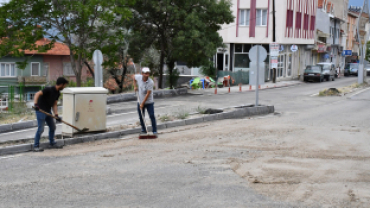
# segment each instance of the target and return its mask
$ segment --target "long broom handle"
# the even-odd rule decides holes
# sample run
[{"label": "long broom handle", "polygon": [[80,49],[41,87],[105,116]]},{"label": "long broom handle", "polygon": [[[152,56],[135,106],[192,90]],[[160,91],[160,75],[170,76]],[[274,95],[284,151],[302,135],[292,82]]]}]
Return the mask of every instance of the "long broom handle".
[{"label": "long broom handle", "polygon": [[139,103],[139,108],[141,112],[141,117],[144,123],[145,128],[148,135],[147,125],[146,124],[145,118],[143,112],[143,111],[140,107],[140,101],[138,93],[136,93],[137,99],[138,105]]},{"label": "long broom handle", "polygon": [[[48,116],[49,116],[55,119],[59,119],[57,117],[44,111],[41,109],[39,109],[39,111],[47,115]],[[63,120],[60,121],[67,125],[79,131],[83,131],[81,130],[75,126],[72,125],[68,123]],[[33,106],[31,107],[35,109],[35,107]]]}]

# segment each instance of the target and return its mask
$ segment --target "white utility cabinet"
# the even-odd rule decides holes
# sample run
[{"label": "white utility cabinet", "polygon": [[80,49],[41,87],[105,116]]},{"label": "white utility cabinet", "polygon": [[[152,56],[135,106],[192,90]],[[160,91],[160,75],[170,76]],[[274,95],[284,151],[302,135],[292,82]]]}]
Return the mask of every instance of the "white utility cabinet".
[{"label": "white utility cabinet", "polygon": [[[80,87],[78,88],[66,88],[62,91],[63,95],[63,120],[73,125],[80,129],[89,128],[89,132],[106,131],[106,101],[108,90],[104,88],[100,87]],[[72,127],[65,125],[67,124],[62,124],[62,135],[67,136],[74,136],[72,135],[79,132]]]}]

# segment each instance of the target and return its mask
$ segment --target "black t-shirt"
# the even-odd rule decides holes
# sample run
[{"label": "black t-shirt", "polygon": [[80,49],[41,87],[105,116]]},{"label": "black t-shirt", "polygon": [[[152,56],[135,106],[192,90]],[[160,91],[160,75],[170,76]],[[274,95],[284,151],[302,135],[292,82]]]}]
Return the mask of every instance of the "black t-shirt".
[{"label": "black t-shirt", "polygon": [[39,97],[38,101],[37,105],[38,103],[39,108],[47,112],[50,112],[52,107],[57,100],[59,99],[60,93],[56,88],[55,86],[52,87],[45,87],[42,91],[43,93],[44,94]]}]

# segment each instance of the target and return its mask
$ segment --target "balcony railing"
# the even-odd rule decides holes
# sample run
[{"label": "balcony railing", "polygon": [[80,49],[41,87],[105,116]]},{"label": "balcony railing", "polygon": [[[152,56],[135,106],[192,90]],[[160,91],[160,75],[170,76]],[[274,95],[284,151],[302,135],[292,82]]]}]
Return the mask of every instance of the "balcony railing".
[{"label": "balcony railing", "polygon": [[46,76],[19,76],[18,78],[18,82],[25,82],[27,84],[41,84],[46,83]]}]

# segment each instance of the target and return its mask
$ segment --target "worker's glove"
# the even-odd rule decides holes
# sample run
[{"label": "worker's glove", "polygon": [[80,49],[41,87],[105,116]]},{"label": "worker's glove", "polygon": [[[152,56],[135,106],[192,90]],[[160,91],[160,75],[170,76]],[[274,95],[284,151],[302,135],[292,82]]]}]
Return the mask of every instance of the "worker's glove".
[{"label": "worker's glove", "polygon": [[56,114],[55,115],[57,123],[58,122],[62,122],[62,118],[58,116],[60,115]]},{"label": "worker's glove", "polygon": [[34,106],[35,111],[39,111],[39,107],[36,103]]}]

